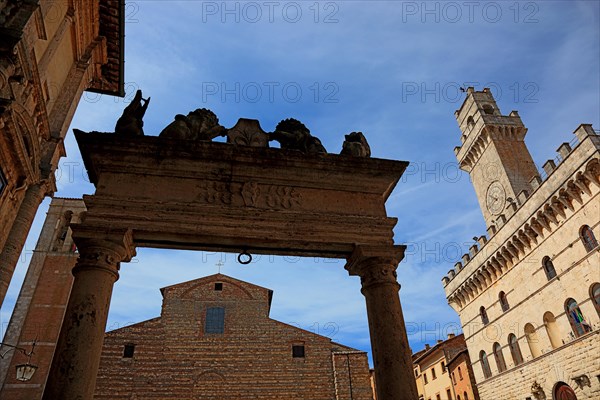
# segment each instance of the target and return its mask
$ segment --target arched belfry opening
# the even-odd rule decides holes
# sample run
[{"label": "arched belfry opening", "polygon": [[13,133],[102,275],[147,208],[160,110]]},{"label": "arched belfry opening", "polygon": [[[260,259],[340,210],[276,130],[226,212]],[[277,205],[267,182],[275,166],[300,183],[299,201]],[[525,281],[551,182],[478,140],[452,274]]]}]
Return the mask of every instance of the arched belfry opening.
[{"label": "arched belfry opening", "polygon": [[[122,264],[123,269],[139,247],[336,258],[347,259],[345,268],[351,276],[359,276],[366,301],[378,395],[381,399],[417,399],[417,389],[412,374],[412,362],[399,297],[396,270],[404,255],[405,246],[394,244],[393,231],[397,219],[386,215],[385,203],[407,166],[407,162],[372,158],[365,136],[358,131],[346,135],[341,154],[330,154],[302,123],[292,119],[284,120],[270,133],[264,131],[257,120],[242,119],[232,128],[221,127],[213,113],[204,108],[179,116],[157,136],[143,135],[141,119],[148,104],[139,93],[116,124],[116,132],[84,132],[76,130],[75,134],[90,180],[96,187],[95,193],[83,197],[87,211],[84,220],[70,226],[80,256],[73,270],[74,282],[43,399],[72,399],[92,397],[112,290]],[[226,136],[227,143],[212,141],[219,136]],[[268,147],[272,140],[280,142],[280,148]]]}]

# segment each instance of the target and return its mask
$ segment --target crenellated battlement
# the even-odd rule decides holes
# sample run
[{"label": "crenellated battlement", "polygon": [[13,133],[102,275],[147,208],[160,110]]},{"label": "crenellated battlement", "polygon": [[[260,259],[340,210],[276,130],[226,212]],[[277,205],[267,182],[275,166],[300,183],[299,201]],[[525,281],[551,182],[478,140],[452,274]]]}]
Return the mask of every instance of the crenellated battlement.
[{"label": "crenellated battlement", "polygon": [[569,142],[562,143],[557,150],[557,156],[544,163],[541,176],[534,176],[530,182],[530,191],[524,189],[514,198],[509,198],[503,210],[487,228],[487,235],[480,236],[469,250],[442,279],[449,303],[457,309],[461,309],[534,249],[540,242],[557,228],[561,222],[575,212],[600,190],[600,134],[589,124],[581,124],[574,132],[575,138]]}]

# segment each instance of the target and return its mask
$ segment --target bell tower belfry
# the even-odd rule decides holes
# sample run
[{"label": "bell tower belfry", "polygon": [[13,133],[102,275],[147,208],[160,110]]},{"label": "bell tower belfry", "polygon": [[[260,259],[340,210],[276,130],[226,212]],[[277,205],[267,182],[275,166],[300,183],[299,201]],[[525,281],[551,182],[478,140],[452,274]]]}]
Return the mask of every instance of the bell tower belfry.
[{"label": "bell tower belfry", "polygon": [[488,87],[476,92],[473,87],[468,87],[465,101],[455,115],[462,133],[461,138],[462,145],[454,149],[460,168],[469,173],[487,226],[493,225],[497,217],[505,211],[506,207],[516,200],[521,191],[530,191],[530,182],[533,177],[539,175],[532,158],[524,142],[524,138],[527,130],[516,110],[507,115],[502,115]]}]

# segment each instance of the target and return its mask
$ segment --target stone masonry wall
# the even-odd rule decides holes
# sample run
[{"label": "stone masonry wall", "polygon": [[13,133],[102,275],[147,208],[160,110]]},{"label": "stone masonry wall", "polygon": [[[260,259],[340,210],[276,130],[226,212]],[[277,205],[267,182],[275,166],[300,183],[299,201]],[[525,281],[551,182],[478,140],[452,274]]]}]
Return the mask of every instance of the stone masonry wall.
[{"label": "stone masonry wall", "polygon": [[[560,348],[544,355],[534,361],[522,365],[517,368],[495,376],[478,385],[482,399],[491,399],[500,400],[533,398],[531,391],[531,385],[535,381],[541,385],[548,400],[552,399],[552,391],[557,382],[567,383],[576,393],[578,400],[590,400],[600,398],[600,385],[597,376],[600,372],[598,357],[600,353],[600,331],[596,331],[572,343],[566,348]],[[590,380],[590,386],[579,387],[572,378],[586,374]]]}]

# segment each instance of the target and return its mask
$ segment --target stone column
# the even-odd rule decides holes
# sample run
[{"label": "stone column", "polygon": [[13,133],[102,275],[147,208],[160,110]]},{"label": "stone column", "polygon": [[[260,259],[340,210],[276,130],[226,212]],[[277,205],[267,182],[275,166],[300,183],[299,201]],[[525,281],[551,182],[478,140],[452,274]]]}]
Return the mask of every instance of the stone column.
[{"label": "stone column", "polygon": [[95,388],[97,371],[99,366],[111,296],[114,283],[119,278],[118,269],[121,261],[129,261],[135,254],[131,231],[111,232],[100,232],[75,226],[72,226],[74,240],[81,255],[73,269],[74,281],[43,397],[44,400],[83,400],[92,399]]},{"label": "stone column", "polygon": [[400,287],[397,281],[396,270],[404,255],[405,246],[357,246],[348,260],[346,267],[350,275],[360,276],[362,288],[361,292],[365,296],[366,302],[374,365],[377,396],[378,400],[418,400],[418,395],[413,373],[412,356],[408,341],[398,292]]},{"label": "stone column", "polygon": [[0,257],[0,307],[4,299],[22,250],[38,208],[44,197],[48,194],[49,188],[49,181],[44,181],[30,185],[27,189],[9,233]]}]

